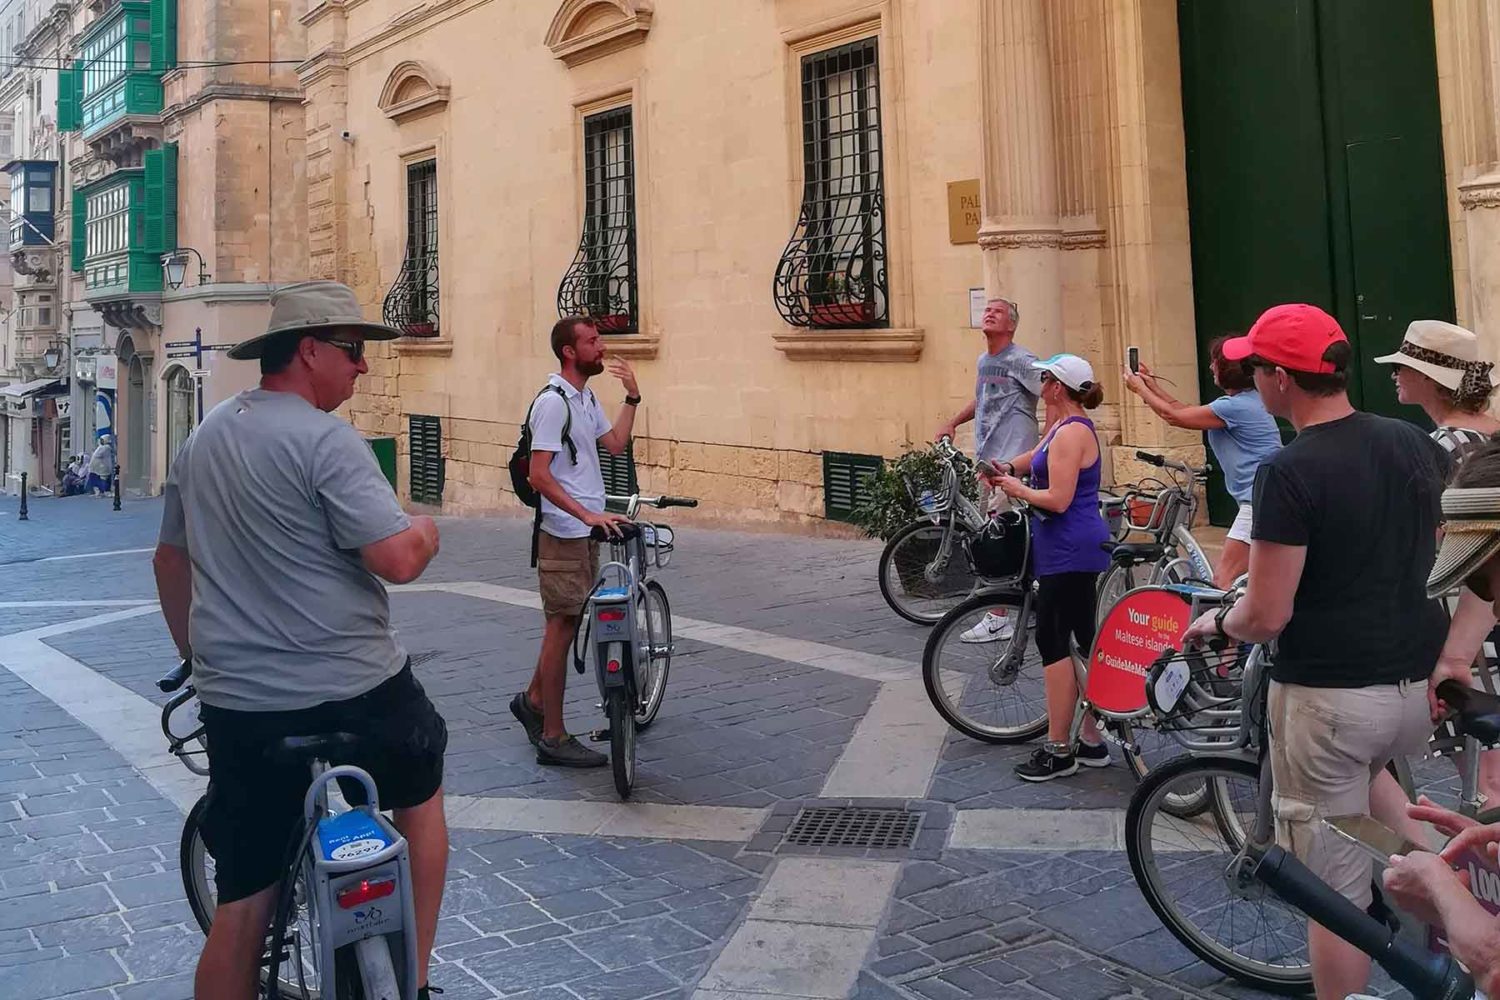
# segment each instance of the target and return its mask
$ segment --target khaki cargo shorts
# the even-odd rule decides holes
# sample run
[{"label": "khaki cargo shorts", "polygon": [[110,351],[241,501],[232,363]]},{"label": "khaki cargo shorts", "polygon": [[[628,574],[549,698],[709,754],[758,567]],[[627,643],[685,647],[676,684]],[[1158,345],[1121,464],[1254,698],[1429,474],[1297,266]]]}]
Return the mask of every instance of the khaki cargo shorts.
[{"label": "khaki cargo shorts", "polygon": [[596,581],[599,565],[599,543],[588,538],[562,539],[541,530],[538,540],[538,564],[539,588],[545,617],[564,616],[579,617]]},{"label": "khaki cargo shorts", "polygon": [[1421,680],[1359,688],[1318,688],[1272,681],[1268,695],[1277,844],[1290,851],[1341,895],[1362,908],[1371,904],[1372,861],[1367,854],[1323,824],[1324,817],[1370,813],[1370,782],[1394,756],[1421,752],[1433,729],[1428,710],[1427,684]]}]

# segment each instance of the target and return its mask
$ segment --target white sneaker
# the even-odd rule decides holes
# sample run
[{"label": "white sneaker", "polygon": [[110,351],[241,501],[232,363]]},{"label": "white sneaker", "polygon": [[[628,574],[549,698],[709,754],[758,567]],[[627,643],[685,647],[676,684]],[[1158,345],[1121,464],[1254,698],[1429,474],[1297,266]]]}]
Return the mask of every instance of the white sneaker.
[{"label": "white sneaker", "polygon": [[1007,615],[992,612],[987,613],[981,621],[960,635],[961,642],[974,644],[1008,640],[1013,637],[1014,631]]}]

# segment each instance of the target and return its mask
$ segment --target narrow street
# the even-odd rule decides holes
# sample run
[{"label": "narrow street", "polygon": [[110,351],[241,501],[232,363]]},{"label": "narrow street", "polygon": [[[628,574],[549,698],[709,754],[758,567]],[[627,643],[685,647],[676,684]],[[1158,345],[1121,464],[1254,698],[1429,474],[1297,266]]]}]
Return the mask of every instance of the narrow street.
[{"label": "narrow street", "polygon": [[[678,645],[661,719],[641,737],[637,795],[619,805],[608,773],[541,769],[506,706],[531,671],[542,626],[527,556],[526,521],[443,519],[443,552],[426,577],[392,597],[396,623],[451,731],[446,783],[454,846],[432,981],[448,1000],[499,996],[543,1000],[815,998],[1164,998],[1256,996],[1195,961],[1160,925],[1133,884],[1120,838],[1132,778],[1122,765],[1035,787],[1014,779],[1010,766],[1030,749],[984,746],[950,734],[927,702],[918,673],[925,631],[901,622],[883,606],[873,579],[879,544],[682,528],[674,561],[660,576],[672,599]],[[32,501],[30,521],[17,522],[13,497],[0,500],[0,561],[9,581],[0,604],[0,995],[9,1000],[187,1000],[201,937],[183,897],[177,862],[182,817],[203,785],[165,751],[154,680],[172,665],[172,648],[154,603],[150,559],[160,501],[127,500],[123,512],[90,498]],[[906,810],[917,825],[911,847],[895,849],[799,848],[785,837],[800,810],[850,804]],[[578,733],[601,725],[589,678],[570,674],[569,724]]]}]

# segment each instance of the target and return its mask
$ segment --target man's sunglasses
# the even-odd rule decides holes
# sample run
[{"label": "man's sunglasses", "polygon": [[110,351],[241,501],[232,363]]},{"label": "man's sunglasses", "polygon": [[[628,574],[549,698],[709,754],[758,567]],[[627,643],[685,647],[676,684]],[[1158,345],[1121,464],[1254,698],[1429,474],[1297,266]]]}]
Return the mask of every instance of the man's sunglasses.
[{"label": "man's sunglasses", "polygon": [[363,360],[365,351],[365,341],[351,341],[333,338],[318,338],[323,342],[341,349],[349,358],[352,363],[357,364]]}]

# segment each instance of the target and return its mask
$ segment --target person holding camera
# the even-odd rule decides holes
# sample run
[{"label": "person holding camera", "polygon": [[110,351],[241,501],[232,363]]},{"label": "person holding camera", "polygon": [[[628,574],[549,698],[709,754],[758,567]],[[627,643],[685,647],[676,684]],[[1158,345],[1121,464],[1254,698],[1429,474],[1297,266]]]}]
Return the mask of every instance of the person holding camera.
[{"label": "person holding camera", "polygon": [[[1033,366],[1041,373],[1041,397],[1045,404],[1049,432],[1036,448],[999,465],[996,486],[1007,495],[1032,506],[1032,553],[1037,585],[1035,638],[1043,662],[1048,722],[1048,742],[1014,770],[1023,781],[1042,782],[1075,774],[1080,766],[1107,767],[1111,758],[1100,740],[1097,719],[1088,714],[1077,749],[1071,745],[1070,733],[1079,694],[1071,657],[1070,638],[1087,651],[1094,637],[1097,576],[1109,566],[1109,556],[1103,547],[1110,534],[1098,508],[1102,450],[1093,424],[1084,414],[1102,403],[1103,392],[1088,361],[1071,354],[1058,354]],[[1024,485],[1017,475],[1030,472],[1031,486]]]},{"label": "person holding camera", "polygon": [[1238,505],[1238,512],[1229,530],[1214,575],[1214,586],[1226,589],[1248,570],[1253,519],[1252,496],[1257,469],[1281,448],[1281,438],[1274,418],[1266,409],[1254,384],[1253,371],[1245,361],[1228,361],[1223,354],[1223,344],[1231,338],[1224,335],[1210,344],[1211,370],[1215,383],[1225,394],[1204,405],[1182,404],[1162,389],[1157,378],[1144,363],[1137,363],[1138,371],[1125,370],[1125,384],[1163,420],[1173,427],[1207,432],[1209,446],[1223,472],[1226,489]]}]

